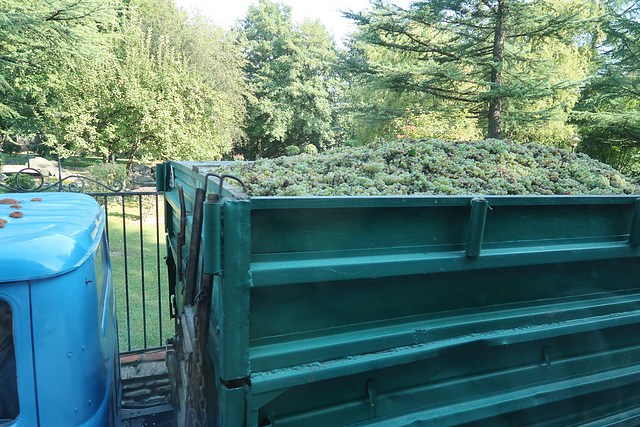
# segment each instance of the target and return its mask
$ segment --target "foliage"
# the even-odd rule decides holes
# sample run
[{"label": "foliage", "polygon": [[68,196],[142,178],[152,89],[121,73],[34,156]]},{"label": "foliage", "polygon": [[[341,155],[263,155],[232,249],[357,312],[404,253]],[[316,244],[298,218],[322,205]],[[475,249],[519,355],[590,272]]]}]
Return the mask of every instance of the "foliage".
[{"label": "foliage", "polygon": [[254,163],[237,163],[223,169],[241,177],[253,196],[334,195],[363,195],[496,194],[500,195],[513,194],[637,194],[640,189],[616,170],[585,155],[534,143],[523,145],[496,140],[448,142],[440,140],[398,140],[372,143],[364,147],[335,149],[312,156],[297,156],[258,160]]},{"label": "foliage", "polygon": [[302,151],[305,154],[314,154],[318,153],[318,150],[316,146],[312,144],[305,144]]},{"label": "foliage", "polygon": [[607,3],[611,8],[606,20],[602,23],[603,38],[599,47],[601,64],[597,77],[583,90],[582,97],[573,114],[574,121],[578,126],[582,138],[581,149],[590,154],[622,169],[630,171],[638,169],[637,163],[640,145],[640,64],[638,60],[640,52],[640,6],[636,2]]},{"label": "foliage", "polygon": [[113,0],[32,0],[26,1],[0,0],[0,88],[0,132],[10,134],[31,135],[47,124],[43,111],[55,105],[57,87],[61,80],[60,72],[90,61],[99,60],[104,57],[115,24],[118,10]]},{"label": "foliage", "polygon": [[246,142],[234,146],[234,151],[243,154],[248,158],[282,155],[286,146],[310,144],[322,149],[333,143],[334,137],[331,131],[333,121],[329,90],[333,76],[331,66],[335,57],[333,42],[323,26],[318,22],[306,21],[299,25],[292,24],[290,7],[267,0],[260,0],[256,6],[250,6],[239,30],[239,37],[246,53],[245,75],[252,95],[247,97],[248,104],[245,124]]},{"label": "foliage", "polygon": [[436,102],[445,102],[444,107],[463,104],[473,117],[481,119],[490,138],[501,138],[504,120],[543,122],[558,110],[572,107],[571,96],[587,71],[582,63],[572,69],[560,67],[558,57],[573,54],[581,56],[581,47],[590,37],[591,26],[589,3],[546,0],[452,0],[415,2],[406,10],[381,0],[375,0],[371,11],[345,14],[357,22],[359,27],[357,38],[365,44],[359,47],[366,55],[365,59],[350,61],[353,72],[364,77],[364,82],[376,88],[390,90],[407,96],[435,98]]},{"label": "foliage", "polygon": [[[126,185],[128,178],[127,169],[122,165],[115,163],[106,163],[102,164],[94,165],[88,168],[88,173],[89,177],[98,182],[112,188],[117,187],[118,182]],[[96,191],[98,192],[106,190],[103,186],[93,183],[88,183],[87,191]]]},{"label": "foliage", "polygon": [[135,156],[157,159],[192,159],[219,158],[230,149],[235,117],[234,112],[225,101],[224,95],[204,83],[201,78],[187,67],[165,36],[155,37],[152,28],[144,28],[141,12],[131,7],[122,18],[122,39],[116,41],[113,48],[119,58],[98,61],[78,71],[71,71],[65,91],[61,93],[63,114],[59,118],[60,133],[64,142],[65,155],[74,152],[94,152],[107,158],[126,155],[130,164]]},{"label": "foliage", "polygon": [[25,191],[34,189],[36,186],[36,181],[32,177],[25,173],[19,173],[9,177],[5,180],[3,184],[17,191]]},{"label": "foliage", "polygon": [[407,108],[407,114],[403,117],[394,120],[393,133],[397,138],[422,139],[465,140],[481,139],[481,133],[477,126],[477,122],[467,117],[463,112],[456,116],[450,117],[438,112],[426,112],[419,105],[412,108]]},{"label": "foliage", "polygon": [[158,50],[163,43],[168,43],[188,69],[190,75],[197,80],[199,84],[210,88],[221,97],[221,101],[231,113],[234,119],[223,124],[232,139],[239,140],[244,136],[242,132],[242,121],[246,112],[245,99],[248,89],[243,77],[244,56],[239,45],[234,39],[234,35],[226,32],[202,15],[196,14],[188,16],[182,11],[177,9],[172,0],[134,0],[132,4],[138,5],[141,17],[141,25],[144,31],[150,32],[152,37],[153,50]]},{"label": "foliage", "polygon": [[609,140],[606,135],[601,135],[597,136],[589,132],[585,132],[587,135],[583,141],[579,144],[578,150],[583,152],[632,176],[640,177],[640,146],[632,144],[621,144],[613,138]]},{"label": "foliage", "polygon": [[346,48],[341,52],[337,69],[345,83],[339,92],[341,99],[338,121],[340,127],[346,131],[345,138],[348,145],[364,145],[380,137],[387,138],[397,134],[395,120],[399,120],[415,106],[420,106],[423,110],[434,111],[446,111],[447,116],[457,114],[459,108],[454,105],[443,106],[431,96],[411,91],[399,91],[388,88],[370,72],[371,63],[399,63],[402,59],[389,49],[384,49],[352,38],[347,41]]},{"label": "foliage", "polygon": [[285,147],[285,155],[290,156],[296,155],[300,154],[300,148],[296,146],[289,146]]}]

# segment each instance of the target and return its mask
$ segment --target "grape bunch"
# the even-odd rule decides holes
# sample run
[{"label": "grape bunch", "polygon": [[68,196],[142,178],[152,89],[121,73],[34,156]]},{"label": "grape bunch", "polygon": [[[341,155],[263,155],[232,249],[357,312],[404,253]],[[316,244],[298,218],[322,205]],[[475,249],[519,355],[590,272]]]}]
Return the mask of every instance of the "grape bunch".
[{"label": "grape bunch", "polygon": [[637,184],[614,169],[583,154],[533,143],[524,145],[498,140],[460,141],[426,140],[399,140],[395,141],[378,141],[362,147],[343,147],[311,155],[305,154],[237,163],[222,167],[215,172],[235,174],[244,181],[251,196],[423,195],[597,195],[638,194],[640,189]]}]

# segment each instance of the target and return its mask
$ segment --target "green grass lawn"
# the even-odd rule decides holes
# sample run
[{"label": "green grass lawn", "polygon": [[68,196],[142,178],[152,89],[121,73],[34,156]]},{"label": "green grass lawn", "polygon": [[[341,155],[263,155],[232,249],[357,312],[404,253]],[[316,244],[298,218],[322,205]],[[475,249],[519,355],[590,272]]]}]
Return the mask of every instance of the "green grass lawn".
[{"label": "green grass lawn", "polygon": [[[143,222],[139,222],[139,207],[137,197],[125,204],[125,221],[122,220],[122,207],[120,203],[110,203],[108,207],[108,228],[113,282],[115,287],[118,316],[120,347],[121,351],[164,345],[166,338],[173,336],[173,321],[169,318],[168,281],[164,257],[166,253],[163,219],[159,219],[159,230],[156,226],[154,205],[148,209],[149,203],[143,203]],[[149,218],[144,218],[145,212],[151,214]]]}]

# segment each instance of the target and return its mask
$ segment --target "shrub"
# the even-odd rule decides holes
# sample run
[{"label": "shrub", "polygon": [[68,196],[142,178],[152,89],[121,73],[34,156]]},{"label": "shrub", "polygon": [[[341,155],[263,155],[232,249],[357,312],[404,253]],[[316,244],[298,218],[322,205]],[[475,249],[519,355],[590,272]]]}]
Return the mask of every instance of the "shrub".
[{"label": "shrub", "polygon": [[303,147],[303,152],[306,154],[314,154],[318,153],[318,150],[316,146],[312,144],[308,144]]},{"label": "shrub", "polygon": [[292,145],[291,146],[287,146],[285,149],[285,155],[290,156],[292,156],[300,154],[300,150],[299,147]]},{"label": "shrub", "polygon": [[118,188],[120,183],[122,183],[123,189],[126,184],[128,178],[128,174],[125,167],[116,163],[105,163],[103,164],[95,165],[88,168],[89,177],[101,184],[90,182],[86,183],[85,191],[94,191],[98,192],[108,190],[103,186],[114,188]]},{"label": "shrub", "polygon": [[[11,176],[7,178],[3,184],[17,191],[28,191],[34,189],[37,185],[36,180],[27,174],[23,173],[20,173],[15,176]],[[15,184],[17,179],[17,185]]]}]

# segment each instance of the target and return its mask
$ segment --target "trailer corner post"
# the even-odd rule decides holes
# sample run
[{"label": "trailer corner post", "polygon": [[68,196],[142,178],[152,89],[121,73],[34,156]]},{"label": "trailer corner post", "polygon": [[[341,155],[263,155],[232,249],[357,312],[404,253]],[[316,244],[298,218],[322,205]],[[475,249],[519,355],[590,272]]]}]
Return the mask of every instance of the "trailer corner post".
[{"label": "trailer corner post", "polygon": [[629,241],[632,247],[636,247],[640,246],[640,198],[635,200],[633,217],[630,234]]},{"label": "trailer corner post", "polygon": [[488,201],[484,198],[476,197],[471,200],[471,210],[466,251],[466,257],[476,258],[480,256],[484,233],[488,206]]},{"label": "trailer corner post", "polygon": [[251,205],[249,200],[227,199],[223,201],[223,216],[222,227],[224,239],[222,249],[222,284],[219,295],[224,315],[220,322],[220,345],[221,355],[220,378],[224,382],[241,380],[249,376],[249,333],[251,240],[250,231],[250,209]]},{"label": "trailer corner post", "polygon": [[217,275],[221,274],[221,238],[222,234],[221,227],[221,222],[222,204],[220,199],[215,195],[217,197],[210,197],[208,201],[204,203],[204,223],[203,236],[204,242],[203,270],[206,274]]}]

